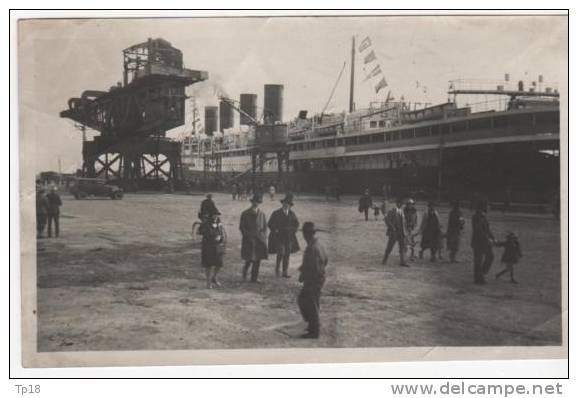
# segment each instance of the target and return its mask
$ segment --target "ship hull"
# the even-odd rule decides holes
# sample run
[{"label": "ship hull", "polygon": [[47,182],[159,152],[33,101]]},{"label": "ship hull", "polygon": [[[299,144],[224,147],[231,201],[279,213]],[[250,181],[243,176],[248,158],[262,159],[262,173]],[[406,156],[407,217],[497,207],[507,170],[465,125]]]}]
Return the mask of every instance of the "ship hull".
[{"label": "ship hull", "polygon": [[[385,185],[390,195],[414,196],[420,198],[469,199],[477,195],[500,201],[547,202],[560,192],[560,167],[559,114],[557,109],[545,108],[491,113],[475,115],[443,121],[418,123],[411,125],[347,135],[299,140],[289,143],[290,156],[289,171],[281,177],[285,186],[295,191],[318,192],[338,191],[345,194],[358,194],[368,188],[375,195],[382,195]],[[202,169],[201,178],[217,178],[224,182],[236,176],[251,179],[249,150],[244,148],[218,154],[219,170]],[[255,177],[260,184],[275,183],[279,178],[277,163],[273,160],[255,173]]]}]

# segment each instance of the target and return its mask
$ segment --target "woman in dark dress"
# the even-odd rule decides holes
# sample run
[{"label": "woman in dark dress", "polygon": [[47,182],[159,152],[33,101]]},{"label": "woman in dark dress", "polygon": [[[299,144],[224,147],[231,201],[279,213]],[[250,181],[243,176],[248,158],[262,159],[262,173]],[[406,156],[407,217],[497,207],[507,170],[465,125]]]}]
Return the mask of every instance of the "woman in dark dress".
[{"label": "woman in dark dress", "polygon": [[435,210],[435,206],[433,202],[428,202],[428,208],[422,220],[420,231],[422,236],[421,245],[421,250],[419,256],[422,259],[424,251],[429,249],[431,253],[431,261],[436,262],[436,254],[439,248],[442,234],[440,221],[438,212]]},{"label": "woman in dark dress", "polygon": [[202,234],[201,253],[202,267],[204,268],[206,277],[207,288],[220,287],[221,285],[217,279],[217,275],[223,265],[223,258],[225,253],[226,235],[223,225],[220,220],[220,213],[218,210],[210,214],[210,216],[206,221],[202,223],[199,229],[199,234]]}]

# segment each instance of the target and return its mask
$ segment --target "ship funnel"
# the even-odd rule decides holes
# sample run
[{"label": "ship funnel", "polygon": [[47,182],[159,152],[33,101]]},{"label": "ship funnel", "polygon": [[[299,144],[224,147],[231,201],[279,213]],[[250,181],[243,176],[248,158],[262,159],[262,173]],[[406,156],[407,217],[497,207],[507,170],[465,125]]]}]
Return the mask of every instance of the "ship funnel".
[{"label": "ship funnel", "polygon": [[276,122],[281,122],[283,118],[283,96],[284,86],[277,84],[268,84],[264,86],[264,118],[265,124],[273,124]]},{"label": "ship funnel", "polygon": [[233,127],[234,123],[234,116],[233,109],[227,101],[221,100],[219,106],[219,116],[220,130],[222,133],[226,129]]},{"label": "ship funnel", "polygon": [[205,122],[204,124],[205,130],[205,134],[212,137],[217,130],[218,116],[218,106],[206,106],[204,109],[204,118]]},{"label": "ship funnel", "polygon": [[[257,119],[257,94],[244,93],[240,95],[240,107],[241,111],[245,113],[254,119]],[[240,119],[240,125],[250,125],[254,122],[248,117],[241,112]]]}]

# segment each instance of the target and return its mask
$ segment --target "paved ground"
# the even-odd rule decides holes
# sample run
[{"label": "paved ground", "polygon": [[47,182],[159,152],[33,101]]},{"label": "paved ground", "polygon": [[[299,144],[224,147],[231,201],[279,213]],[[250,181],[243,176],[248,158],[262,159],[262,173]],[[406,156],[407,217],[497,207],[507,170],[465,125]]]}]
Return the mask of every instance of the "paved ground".
[{"label": "paved ground", "polygon": [[[561,343],[560,225],[549,216],[491,213],[489,217],[495,236],[503,238],[506,230],[512,229],[519,234],[524,256],[516,271],[520,285],[510,285],[506,279],[497,281],[492,276],[501,266],[495,261],[487,286],[472,285],[470,212],[465,211],[467,222],[463,237],[459,263],[418,261],[409,268],[398,267],[396,254],[385,269],[380,262],[385,243],[384,221],[365,222],[356,209],[356,198],[345,198],[341,203],[327,202],[319,197],[297,197],[295,209],[301,221],[311,220],[331,232],[318,235],[330,254],[327,283],[322,296],[322,337],[317,341],[296,339],[304,327],[295,302],[299,287],[296,276],[301,254],[294,255],[291,262],[293,279],[275,279],[272,259],[262,265],[263,286],[241,283],[240,237],[238,222],[240,211],[248,206],[248,202],[233,202],[228,195],[215,195],[230,237],[225,265],[221,277],[223,288],[206,290],[200,262],[199,241],[192,241],[190,229],[203,196],[157,194],[127,194],[123,200],[93,199],[77,201],[69,197],[63,197],[62,233],[60,239],[38,240],[38,346],[40,351],[109,350],[277,347],[394,347],[417,346],[556,345]],[[279,203],[266,200],[262,207],[268,215]],[[441,209],[443,224],[447,219],[447,210]],[[501,255],[501,249],[496,249],[496,260]]]}]

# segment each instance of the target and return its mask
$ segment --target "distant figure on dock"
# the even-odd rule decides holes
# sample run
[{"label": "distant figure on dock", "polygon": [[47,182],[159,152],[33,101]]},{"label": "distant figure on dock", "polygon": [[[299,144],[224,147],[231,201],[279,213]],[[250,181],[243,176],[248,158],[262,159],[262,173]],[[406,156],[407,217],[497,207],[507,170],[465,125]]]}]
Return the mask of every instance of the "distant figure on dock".
[{"label": "distant figure on dock", "polygon": [[472,238],[471,245],[473,249],[474,263],[474,284],[486,284],[485,276],[489,271],[492,265],[494,257],[492,246],[494,242],[494,238],[487,220],[486,214],[488,206],[486,200],[479,200],[476,206],[476,211],[472,218]]},{"label": "distant figure on dock", "polygon": [[271,215],[268,225],[270,231],[268,245],[270,254],[276,254],[276,264],[275,273],[278,278],[281,274],[280,269],[282,263],[282,275],[285,279],[290,277],[288,271],[289,267],[290,255],[296,252],[300,249],[296,234],[299,227],[299,221],[292,209],[293,205],[293,194],[288,193],[285,198],[281,200],[282,207],[274,211]]},{"label": "distant figure on dock", "polygon": [[231,185],[231,189],[232,199],[233,201],[237,200],[237,199],[239,195],[239,185],[235,182],[234,181]]},{"label": "distant figure on dock", "polygon": [[402,207],[403,201],[400,197],[396,201],[396,207],[390,210],[385,217],[385,221],[387,228],[387,232],[388,240],[383,259],[381,264],[386,265],[388,258],[396,243],[398,244],[400,257],[400,266],[408,267],[408,265],[405,260],[406,244],[407,235],[405,215]]},{"label": "distant figure on dock", "polygon": [[505,269],[501,271],[496,274],[496,279],[499,279],[504,273],[509,272],[510,276],[510,283],[516,284],[518,283],[514,278],[514,265],[517,264],[522,255],[521,249],[518,238],[513,232],[508,232],[507,236],[505,241],[497,242],[496,241],[495,246],[504,247],[504,252],[501,259],[501,263],[505,265]]},{"label": "distant figure on dock", "polygon": [[59,225],[60,207],[62,206],[62,202],[60,197],[58,193],[58,188],[54,185],[51,190],[46,196],[47,204],[47,222],[48,226],[47,231],[49,239],[52,235],[52,224],[54,227],[55,237],[58,238],[59,236]]},{"label": "distant figure on dock", "polygon": [[274,184],[270,184],[269,188],[268,189],[269,196],[271,201],[274,201],[275,199],[276,189]]},{"label": "distant figure on dock", "polygon": [[440,243],[442,239],[442,233],[440,219],[438,212],[435,209],[435,205],[433,201],[428,202],[428,208],[423,217],[421,222],[420,233],[422,236],[421,242],[420,259],[423,258],[424,251],[429,249],[431,254],[430,261],[434,263],[437,259],[436,255],[440,247]]},{"label": "distant figure on dock", "polygon": [[461,234],[464,227],[465,223],[462,213],[460,209],[460,201],[453,201],[452,208],[449,214],[446,236],[446,244],[449,255],[450,262],[454,263],[457,262],[456,256],[460,248]]},{"label": "distant figure on dock", "polygon": [[251,282],[258,283],[259,270],[261,261],[268,258],[267,239],[267,219],[265,213],[260,210],[259,206],[262,202],[262,197],[256,193],[251,199],[251,207],[242,212],[240,220],[240,229],[242,236],[241,256],[245,263],[242,272],[243,280],[247,280],[249,269],[251,270]]},{"label": "distant figure on dock", "polygon": [[301,338],[314,339],[318,338],[320,333],[320,318],[319,320],[321,290],[325,282],[325,269],[328,263],[328,259],[324,248],[319,242],[315,236],[316,230],[314,223],[310,222],[305,222],[302,229],[304,238],[307,243],[303,256],[303,261],[300,270],[299,282],[304,283],[298,298],[298,305],[303,318],[308,324],[306,329],[306,333],[300,336]]},{"label": "distant figure on dock", "polygon": [[404,208],[405,226],[406,224],[407,237],[406,241],[410,254],[409,261],[415,261],[416,258],[415,253],[416,239],[415,241],[416,232],[418,221],[417,210],[415,207],[415,201],[409,197]]},{"label": "distant figure on dock", "polygon": [[217,276],[223,265],[223,258],[225,253],[226,235],[224,228],[219,217],[221,213],[217,210],[216,212],[209,214],[207,218],[201,225],[199,229],[199,234],[202,235],[201,252],[201,262],[205,272],[207,288],[220,287],[221,285],[217,278]]},{"label": "distant figure on dock", "polygon": [[36,218],[37,238],[43,238],[43,232],[46,226],[48,214],[48,203],[45,192],[44,188],[43,188],[37,184],[36,197]]},{"label": "distant figure on dock", "polygon": [[383,205],[377,202],[374,202],[373,205],[374,220],[377,221],[379,218],[381,211],[381,207],[382,209]]},{"label": "distant figure on dock", "polygon": [[369,221],[369,209],[372,208],[373,204],[372,197],[371,197],[369,189],[365,189],[364,193],[360,198],[358,204],[358,211],[364,213],[365,221]]},{"label": "distant figure on dock", "polygon": [[205,199],[201,202],[200,209],[198,215],[199,219],[203,222],[211,215],[219,212],[213,200],[213,195],[210,193],[206,195],[206,199]]}]

